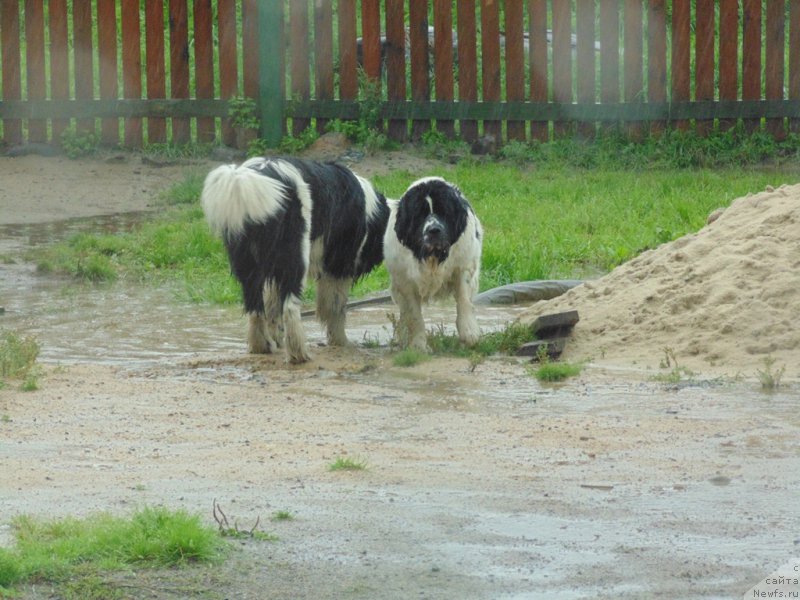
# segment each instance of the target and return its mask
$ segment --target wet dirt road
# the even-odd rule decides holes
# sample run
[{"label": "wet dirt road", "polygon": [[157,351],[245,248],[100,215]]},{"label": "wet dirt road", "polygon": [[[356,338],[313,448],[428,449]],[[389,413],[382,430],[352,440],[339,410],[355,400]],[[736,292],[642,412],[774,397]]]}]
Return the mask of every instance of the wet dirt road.
[{"label": "wet dirt road", "polygon": [[[244,321],[238,309],[177,304],[174,291],[121,286],[94,288],[37,276],[28,265],[0,265],[1,325],[39,338],[45,371],[40,390],[26,394],[7,386],[0,394],[0,540],[9,541],[8,520],[21,512],[58,517],[107,510],[123,513],[143,504],[164,504],[210,515],[214,498],[244,528],[261,518],[261,528],[279,535],[276,543],[246,543],[225,565],[189,581],[194,596],[221,598],[739,598],[756,582],[800,552],[799,512],[800,434],[796,387],[765,395],[751,382],[696,382],[672,387],[652,381],[651,374],[592,369],[561,386],[540,385],[517,359],[490,359],[471,372],[466,360],[439,358],[408,369],[393,367],[388,348],[315,349],[315,363],[291,368],[281,358],[244,355]],[[390,333],[385,306],[363,309],[351,315],[350,339],[386,342]],[[177,598],[172,576],[130,588],[131,597]],[[365,471],[331,472],[327,467],[340,455],[366,461]],[[514,317],[513,310],[479,308],[486,329]],[[447,306],[429,311],[429,324],[454,319]],[[278,509],[292,512],[293,521],[268,522]],[[25,245],[27,238],[5,236],[6,247]],[[312,342],[322,338],[317,326],[309,323]],[[47,597],[33,588],[25,597]]]}]

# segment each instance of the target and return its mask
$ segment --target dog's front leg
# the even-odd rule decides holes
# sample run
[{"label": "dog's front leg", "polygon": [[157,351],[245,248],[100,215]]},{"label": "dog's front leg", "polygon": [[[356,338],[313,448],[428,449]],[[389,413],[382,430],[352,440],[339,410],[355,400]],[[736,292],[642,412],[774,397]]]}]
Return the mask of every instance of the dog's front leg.
[{"label": "dog's front leg", "polygon": [[476,291],[474,283],[474,278],[467,274],[462,272],[458,276],[455,293],[457,308],[457,314],[456,325],[460,340],[464,343],[470,346],[476,345],[480,337],[480,330],[475,315],[472,299]]},{"label": "dog's front leg", "polygon": [[398,305],[400,312],[399,325],[396,340],[402,348],[408,347],[427,352],[428,348],[424,321],[421,308],[421,297],[416,289],[397,286],[393,286],[392,295]]}]

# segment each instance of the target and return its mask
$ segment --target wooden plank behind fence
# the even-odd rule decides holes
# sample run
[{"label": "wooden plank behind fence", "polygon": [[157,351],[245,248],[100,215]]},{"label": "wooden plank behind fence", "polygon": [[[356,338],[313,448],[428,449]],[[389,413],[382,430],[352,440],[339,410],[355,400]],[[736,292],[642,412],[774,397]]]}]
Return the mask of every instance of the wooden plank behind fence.
[{"label": "wooden plank behind fence", "polygon": [[[50,60],[50,97],[54,100],[69,100],[69,52],[68,29],[68,17],[66,0],[50,0],[48,8],[49,12]],[[53,119],[51,123],[53,143],[57,144],[61,143],[61,136],[63,132],[69,125],[69,119]],[[116,40],[113,41],[116,47]]]},{"label": "wooden plank behind fence", "polygon": [[[452,101],[454,97],[452,14],[452,5],[451,0],[433,0],[434,35],[434,65],[435,99],[441,101]],[[437,130],[449,138],[455,138],[454,122],[450,120],[438,119],[437,124]]]},{"label": "wooden plank behind fence", "polygon": [[259,96],[258,85],[259,61],[258,44],[258,0],[242,0],[242,35],[243,91],[245,96],[256,100]]},{"label": "wooden plank behind fence", "polygon": [[[83,100],[90,101],[94,99],[93,43],[92,38],[92,0],[73,0],[73,26],[75,98],[79,101]],[[76,129],[86,131],[95,131],[95,124],[93,119],[78,119]]]},{"label": "wooden plank behind fence", "polygon": [[[557,103],[572,103],[572,70],[571,47],[571,2],[567,0],[553,0],[552,9],[552,58],[553,80],[553,101]],[[565,121],[557,121],[553,127],[555,137],[560,137],[570,133],[570,129]]]},{"label": "wooden plank behind fence", "polygon": [[[20,30],[19,7],[16,2],[0,2],[0,42],[2,46],[2,70],[3,100],[21,100],[20,55]],[[17,144],[22,142],[22,122],[18,119],[4,119],[3,125],[4,140],[8,143]]]},{"label": "wooden plank behind fence", "polygon": [[[761,100],[761,0],[743,0],[743,41],[742,54],[743,58],[742,73],[742,100]],[[749,119],[745,121],[745,130],[752,132],[760,127],[760,119]]]},{"label": "wooden plank behind fence", "polygon": [[[595,54],[595,0],[576,0],[576,83],[577,99],[579,103],[594,104],[596,99]],[[595,124],[591,122],[580,122],[577,128],[577,132],[580,137],[591,139],[595,134]]]},{"label": "wooden plank behind fence", "polygon": [[[666,102],[666,23],[665,0],[648,0],[648,102]],[[650,122],[650,134],[658,134],[662,132],[665,126],[665,121],[657,119]]]},{"label": "wooden plank behind fence", "polygon": [[[193,11],[194,26],[195,96],[199,99],[214,99],[213,30],[211,0],[194,0]],[[197,133],[198,141],[202,143],[213,142],[216,136],[215,120],[209,117],[197,118]]]},{"label": "wooden plank behind fence", "polygon": [[[27,75],[27,96],[29,100],[45,100],[45,59],[44,36],[44,9],[42,0],[24,0],[25,14],[26,67]],[[43,143],[47,141],[47,122],[43,119],[28,119],[28,136],[30,142]]]},{"label": "wooden plank behind fence", "polygon": [[[602,103],[616,103],[620,101],[619,29],[620,25],[619,12],[619,3],[615,0],[600,0],[600,42],[601,46],[600,55],[601,87],[600,94]],[[606,129],[613,126],[609,123],[605,123]]]},{"label": "wooden plank behind fence", "polygon": [[[117,19],[115,2],[97,2],[97,21],[100,99],[113,100],[118,99],[117,46]],[[101,122],[101,140],[104,145],[117,145],[119,141],[119,118],[104,118]]]},{"label": "wooden plank behind fence", "polygon": [[[714,80],[714,16],[714,0],[696,0],[695,17],[695,101],[713,101],[715,89]],[[698,134],[707,135],[713,128],[713,119],[708,120],[698,120],[696,124]]]},{"label": "wooden plank behind fence", "polygon": [[[428,34],[428,23],[427,0],[409,0],[409,31],[411,96],[413,102],[428,102],[430,98],[430,81],[429,77],[430,61]],[[420,140],[424,134],[430,130],[430,120],[413,120],[411,136],[414,141]],[[471,68],[474,70],[474,63]]]},{"label": "wooden plank behind fence", "polygon": [[[481,0],[481,17],[482,29],[481,33],[482,55],[482,78],[483,100],[488,102],[501,100],[500,55],[499,32],[499,12],[497,0]],[[494,136],[497,143],[501,143],[502,123],[498,120],[484,120],[484,134],[488,136]]]},{"label": "wooden plank behind fence", "polygon": [[[406,91],[405,60],[405,49],[404,4],[403,0],[385,0],[386,43],[387,97],[390,102],[398,102],[405,101]],[[402,119],[391,119],[388,124],[387,134],[392,140],[402,141],[406,140],[407,122]]]},{"label": "wooden plank behind fence", "polygon": [[[238,80],[237,42],[236,23],[236,0],[218,0],[218,33],[219,47],[218,51],[220,82],[220,99],[227,100],[239,95]],[[235,132],[228,119],[224,119],[222,126],[222,141],[227,145],[235,145]]]},{"label": "wooden plank behind fence", "polygon": [[[163,99],[166,95],[165,60],[164,21],[164,11],[163,0],[148,0],[145,4],[146,83],[148,99]],[[147,143],[161,143],[166,142],[166,119],[159,117],[148,117],[147,128]]]},{"label": "wooden plank behind fence", "polygon": [[[318,100],[333,100],[334,94],[333,38],[333,14],[331,2],[316,2],[314,11],[315,19],[314,37],[315,47],[315,95]],[[321,134],[325,132],[327,119],[317,118],[317,131]]]},{"label": "wooden plank behind fence", "polygon": [[[529,27],[529,47],[530,83],[529,98],[531,102],[543,103],[548,101],[548,84],[547,69],[548,65],[547,52],[547,0],[529,0],[528,5]],[[547,121],[531,121],[531,138],[542,142],[547,141],[549,135]]]},{"label": "wooden plank behind fence", "polygon": [[[790,39],[789,44],[790,49],[789,78],[789,88],[788,95],[790,100],[800,100],[800,2],[790,2],[789,29],[789,35]],[[789,123],[790,131],[794,133],[800,133],[800,118],[790,118]]]},{"label": "wooden plank behind fence", "polygon": [[[122,48],[123,94],[125,99],[141,99],[142,86],[141,77],[141,53],[139,0],[121,0]],[[142,119],[138,118],[125,118],[124,144],[129,147],[140,147],[143,141],[142,128]],[[198,68],[198,78],[200,73]]]},{"label": "wooden plank behind fence", "polygon": [[339,0],[338,8],[339,58],[339,95],[342,100],[354,100],[357,96],[358,92],[356,40],[357,36],[357,21],[356,0]]},{"label": "wooden plank behind fence", "polygon": [[[189,97],[189,62],[188,11],[187,0],[169,0],[170,63],[170,97],[177,99]],[[190,120],[186,118],[177,118],[172,118],[172,141],[176,144],[185,144],[190,141]]]},{"label": "wooden plank behind fence", "polygon": [[[689,0],[673,0],[672,11],[671,81],[671,102],[688,102],[690,98],[690,62],[691,32],[690,27],[691,23],[690,4]],[[687,129],[689,124],[687,120],[673,120],[673,126],[681,131]]]},{"label": "wooden plank behind fence", "polygon": [[[475,4],[473,0],[457,0],[457,26],[459,73],[458,84],[459,101],[476,101],[478,97],[477,90],[477,33]],[[460,120],[460,134],[463,140],[472,143],[478,138],[478,123],[473,120]]]},{"label": "wooden plank behind fence", "polygon": [[[723,101],[734,101],[738,99],[738,37],[739,19],[738,14],[739,0],[720,0],[719,7],[719,89],[719,99]],[[719,128],[726,131],[735,125],[735,119],[720,119]]]},{"label": "wooden plank behind fence", "polygon": [[[624,41],[623,100],[629,104],[637,104],[643,102],[644,87],[643,82],[643,9],[642,0],[625,0],[624,9],[624,17],[623,36]],[[643,129],[641,123],[629,122],[626,127],[627,134],[637,141],[642,137]]]},{"label": "wooden plank behind fence", "polygon": [[[522,2],[506,2],[505,6],[506,92],[508,102],[521,102],[525,100],[524,37],[524,8]],[[526,141],[525,121],[514,121],[510,120],[507,124],[507,135],[509,140]]]},{"label": "wooden plank behind fence", "polygon": [[[772,1],[766,3],[766,23],[765,86],[765,99],[770,100],[782,100],[784,96],[785,52],[785,9],[784,2]],[[778,141],[785,139],[784,118],[771,118],[766,120],[767,131]]]},{"label": "wooden plank behind fence", "polygon": [[[290,52],[291,96],[302,101],[310,99],[310,64],[308,10],[308,3],[304,1],[292,0],[290,4]],[[292,125],[292,134],[297,136],[308,127],[310,120],[302,118],[294,118]]]}]

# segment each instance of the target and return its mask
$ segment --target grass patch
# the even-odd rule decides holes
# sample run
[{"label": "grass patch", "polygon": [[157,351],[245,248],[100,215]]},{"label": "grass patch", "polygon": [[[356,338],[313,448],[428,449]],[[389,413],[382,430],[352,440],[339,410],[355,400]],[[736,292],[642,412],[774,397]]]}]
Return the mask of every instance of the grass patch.
[{"label": "grass patch", "polygon": [[757,372],[758,377],[762,390],[770,392],[774,391],[781,387],[781,381],[785,371],[785,365],[773,370],[776,361],[773,357],[768,356],[763,359],[764,369],[758,369]]},{"label": "grass patch", "polygon": [[328,470],[331,471],[357,471],[366,470],[367,466],[366,461],[359,459],[355,459],[348,457],[338,457],[329,465]]},{"label": "grass patch", "polygon": [[16,333],[10,331],[0,332],[0,387],[5,387],[7,379],[17,379],[22,381],[21,388],[25,391],[32,391],[38,389],[39,370],[36,363],[40,348],[38,342],[32,337],[23,337]]},{"label": "grass patch", "polygon": [[396,353],[393,358],[393,365],[399,367],[411,367],[426,361],[430,360],[431,356],[426,352],[411,348],[407,348]]},{"label": "grass patch", "polygon": [[[143,508],[128,519],[102,514],[83,519],[39,520],[29,516],[19,516],[12,522],[16,544],[10,549],[0,548],[0,590],[31,581],[63,582],[69,586],[88,586],[86,590],[98,588],[96,578],[109,571],[180,566],[192,563],[214,561],[221,558],[227,546],[215,530],[202,524],[200,517],[181,510],[171,511],[165,508]],[[88,594],[78,597],[94,597]]]},{"label": "grass patch", "polygon": [[669,347],[663,348],[664,355],[659,364],[659,368],[669,370],[654,376],[652,380],[662,383],[674,385],[679,383],[685,379],[689,379],[695,375],[691,370],[679,364],[673,348]]},{"label": "grass patch", "polygon": [[428,344],[434,354],[470,358],[476,356],[484,357],[499,354],[513,355],[520,346],[536,339],[530,326],[520,323],[512,322],[500,330],[483,334],[474,347],[468,347],[461,343],[457,335],[453,333],[447,333],[443,324],[439,324],[428,332]]},{"label": "grass patch", "polygon": [[582,365],[578,364],[563,362],[545,362],[533,370],[533,374],[540,382],[559,382],[571,377],[579,375],[582,370]]},{"label": "grass patch", "polygon": [[271,517],[271,521],[289,521],[294,520],[295,517],[288,511],[284,510],[276,511]]}]

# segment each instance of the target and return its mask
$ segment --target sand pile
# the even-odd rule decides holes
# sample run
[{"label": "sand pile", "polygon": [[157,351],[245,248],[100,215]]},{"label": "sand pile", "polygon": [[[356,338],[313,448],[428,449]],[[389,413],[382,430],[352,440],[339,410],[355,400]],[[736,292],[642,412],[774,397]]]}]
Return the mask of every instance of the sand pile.
[{"label": "sand pile", "polygon": [[702,374],[755,377],[767,357],[775,358],[775,367],[786,365],[784,380],[800,377],[800,186],[795,184],[740,198],[702,230],[646,252],[598,280],[584,284],[555,299],[535,305],[520,318],[526,323],[538,315],[576,308],[581,316],[563,358],[567,360],[590,360],[595,363],[658,369],[667,348],[672,350],[679,364]]}]

